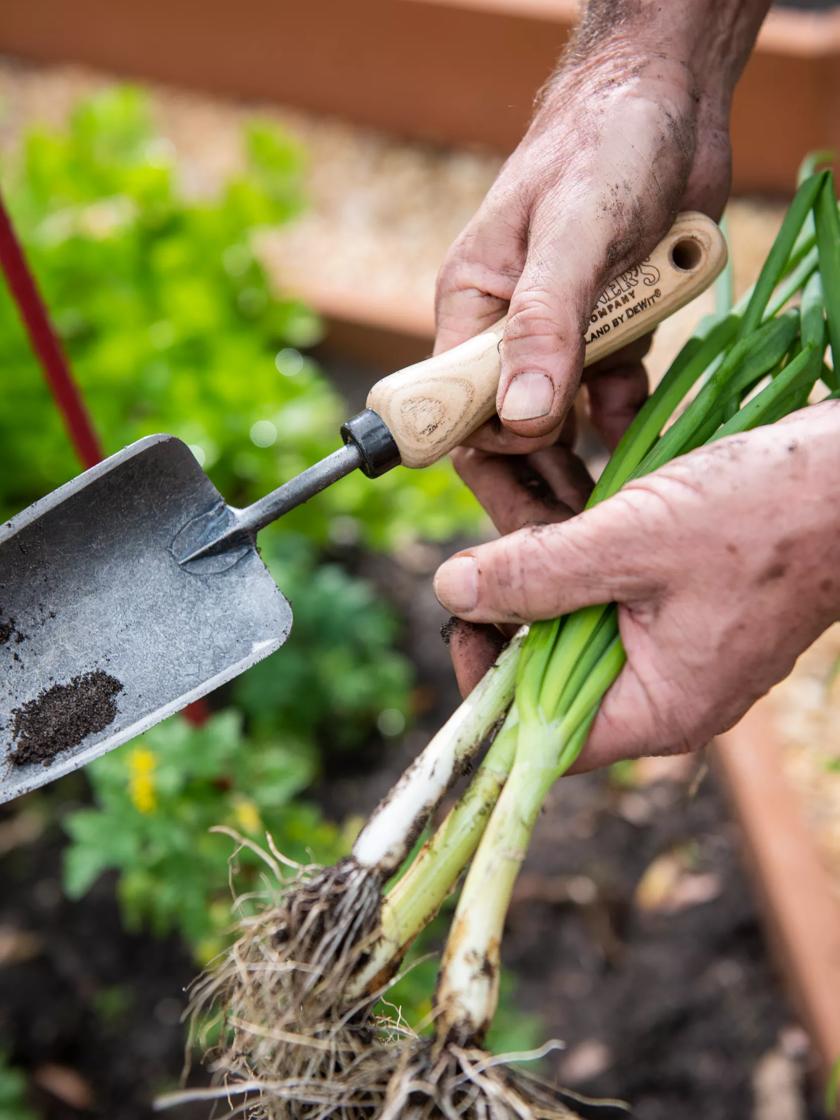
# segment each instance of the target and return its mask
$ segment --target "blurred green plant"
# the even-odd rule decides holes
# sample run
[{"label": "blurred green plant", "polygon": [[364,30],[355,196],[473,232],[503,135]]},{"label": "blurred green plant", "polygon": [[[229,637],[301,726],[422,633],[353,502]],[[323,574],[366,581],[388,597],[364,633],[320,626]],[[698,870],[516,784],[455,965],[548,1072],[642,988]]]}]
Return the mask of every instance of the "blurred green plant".
[{"label": "blurred green plant", "polygon": [[317,564],[318,558],[310,541],[284,533],[272,536],[261,552],[280,588],[293,604],[294,626],[286,646],[232,683],[232,701],[247,714],[253,734],[264,737],[273,736],[281,741],[318,739],[324,753],[362,746],[376,727],[385,735],[397,733],[407,724],[412,676],[410,663],[394,649],[398,620],[367,582],[352,577],[336,564]]},{"label": "blurred green plant", "polygon": [[[118,88],[78,104],[64,129],[31,128],[2,171],[2,189],[97,427],[109,453],[152,431],[169,431],[188,442],[229,501],[243,503],[263,494],[335,448],[345,408],[314,363],[300,352],[320,336],[318,319],[299,301],[274,292],[254,245],[254,234],[289,221],[301,210],[302,151],[273,126],[254,122],[244,131],[245,166],[212,197],[187,197],[181,189],[171,146],[154,131],[145,97],[133,88]],[[358,473],[285,519],[284,526],[318,542],[326,540],[335,514],[354,519],[360,538],[380,548],[403,536],[445,537],[475,521],[477,507],[446,464],[421,472],[398,470],[373,483]],[[77,473],[77,465],[5,288],[0,286],[0,364],[5,394],[0,415],[0,516],[11,514]]]},{"label": "blurred green plant", "polygon": [[830,1069],[825,1091],[825,1109],[828,1116],[834,1116],[840,1104],[840,1057],[839,1055],[832,1065]]},{"label": "blurred green plant", "polygon": [[117,891],[124,922],[130,930],[147,924],[156,935],[179,931],[201,962],[209,960],[222,946],[231,921],[231,882],[240,894],[257,887],[264,864],[245,846],[234,857],[231,837],[210,830],[222,826],[262,846],[266,831],[271,832],[279,849],[291,859],[303,862],[338,859],[347,846],[347,838],[312,805],[297,798],[312,780],[316,763],[313,741],[286,738],[281,745],[254,742],[243,733],[241,714],[226,709],[197,729],[177,715],[122,749],[105,755],[87,767],[96,806],[70,812],[63,821],[71,841],[64,854],[64,888],[71,897],[80,898],[105,869],[118,871]]},{"label": "blurred green plant", "polygon": [[28,1106],[26,1096],[26,1080],[23,1074],[9,1064],[8,1057],[4,1051],[0,1050],[0,1120],[36,1120],[34,1111]]}]

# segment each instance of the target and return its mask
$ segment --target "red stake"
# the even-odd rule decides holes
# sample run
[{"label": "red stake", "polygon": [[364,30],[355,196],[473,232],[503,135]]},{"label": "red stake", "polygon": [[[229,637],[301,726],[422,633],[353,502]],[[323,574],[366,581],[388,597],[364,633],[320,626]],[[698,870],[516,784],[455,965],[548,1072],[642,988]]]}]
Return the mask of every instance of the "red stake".
[{"label": "red stake", "polygon": [[[78,387],[73,378],[69,364],[50,321],[46,306],[41,296],[0,195],[0,265],[28,335],[30,343],[40,362],[44,376],[60,413],[77,456],[85,469],[92,467],[103,459],[102,448]],[[209,715],[205,700],[198,700],[185,709],[185,716],[195,725],[203,724]]]},{"label": "red stake", "polygon": [[72,377],[67,360],[49,320],[46,308],[27,263],[3,202],[0,197],[0,261],[8,284],[27,332],[33,350],[39,358],[46,380],[64,421],[70,439],[83,466],[88,469],[103,458],[102,449],[78,389]]}]

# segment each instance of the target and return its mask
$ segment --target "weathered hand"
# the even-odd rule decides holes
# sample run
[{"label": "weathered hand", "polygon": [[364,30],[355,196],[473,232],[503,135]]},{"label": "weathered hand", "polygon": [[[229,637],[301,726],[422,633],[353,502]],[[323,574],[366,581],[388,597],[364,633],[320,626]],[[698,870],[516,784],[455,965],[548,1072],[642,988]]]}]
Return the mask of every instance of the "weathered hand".
[{"label": "weathered hand", "polygon": [[[733,724],[761,694],[788,673],[795,659],[840,613],[840,404],[832,401],[808,408],[778,424],[702,448],[625,487],[618,495],[568,521],[523,528],[488,544],[458,554],[439,569],[435,587],[442,604],[470,622],[511,622],[554,617],[586,605],[616,601],[628,663],[606,696],[577,768],[592,768],[624,757],[691,750]],[[463,674],[475,678],[480,646],[469,642],[452,645]],[[497,477],[490,505],[503,511],[511,496]],[[558,512],[545,505],[546,522]]]},{"label": "weathered hand", "polygon": [[[530,129],[497,178],[479,210],[451,248],[438,279],[436,350],[446,349],[494,323],[509,308],[508,324],[501,347],[502,369],[497,399],[498,417],[473,436],[469,445],[490,451],[522,452],[553,443],[577,391],[581,374],[584,331],[597,298],[608,281],[643,258],[666,233],[679,209],[699,209],[717,218],[723,206],[729,186],[728,93],[726,81],[711,82],[709,73],[701,75],[684,49],[652,48],[646,35],[619,27],[599,42],[584,41],[546,88]],[[587,371],[591,417],[608,446],[614,445],[646,396],[647,386],[642,360],[645,341]]]}]

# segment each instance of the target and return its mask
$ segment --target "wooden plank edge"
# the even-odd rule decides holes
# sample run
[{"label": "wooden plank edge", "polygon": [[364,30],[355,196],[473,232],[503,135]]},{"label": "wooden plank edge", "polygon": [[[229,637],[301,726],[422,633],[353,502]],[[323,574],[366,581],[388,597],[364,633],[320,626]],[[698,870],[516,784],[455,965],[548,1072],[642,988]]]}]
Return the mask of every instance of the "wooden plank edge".
[{"label": "wooden plank edge", "polygon": [[747,857],[752,868],[773,943],[796,1004],[818,1053],[824,1081],[840,1055],[840,907],[828,874],[803,817],[799,799],[783,774],[781,752],[768,702],[759,702],[736,727],[718,739],[712,749],[713,766],[722,776],[743,833]]}]

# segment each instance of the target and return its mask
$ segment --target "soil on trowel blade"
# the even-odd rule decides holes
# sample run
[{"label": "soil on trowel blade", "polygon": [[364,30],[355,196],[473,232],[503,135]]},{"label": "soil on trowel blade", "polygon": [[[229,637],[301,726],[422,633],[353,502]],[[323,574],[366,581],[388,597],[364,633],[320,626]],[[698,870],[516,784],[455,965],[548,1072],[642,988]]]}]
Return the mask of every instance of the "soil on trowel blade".
[{"label": "soil on trowel blade", "polygon": [[115,696],[124,689],[120,681],[100,669],[73,677],[68,683],[51,686],[13,712],[13,734],[17,743],[10,755],[11,762],[17,765],[37,763],[48,765],[57,754],[79,744],[90,734],[103,730],[115,719],[117,711]]},{"label": "soil on trowel blade", "polygon": [[14,638],[15,642],[19,644],[24,641],[26,636],[18,629],[14,618],[4,618],[0,617],[0,646],[5,645]]}]

